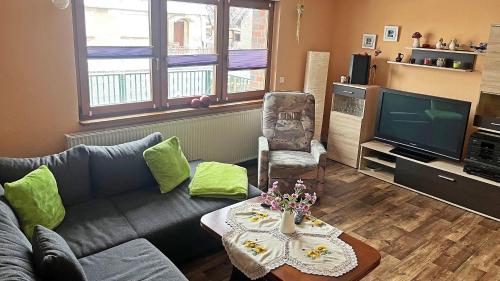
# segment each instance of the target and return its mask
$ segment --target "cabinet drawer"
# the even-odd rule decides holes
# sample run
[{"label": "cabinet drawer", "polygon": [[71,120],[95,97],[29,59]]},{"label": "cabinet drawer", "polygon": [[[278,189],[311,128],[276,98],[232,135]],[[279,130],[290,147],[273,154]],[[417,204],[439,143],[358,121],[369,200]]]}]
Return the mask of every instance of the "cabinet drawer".
[{"label": "cabinet drawer", "polygon": [[354,87],[348,85],[344,85],[334,84],[333,89],[333,93],[336,95],[341,95],[359,99],[365,99],[365,95],[366,93],[365,89],[362,89]]},{"label": "cabinet drawer", "polygon": [[422,192],[433,196],[497,218],[500,218],[500,188],[482,182],[434,168],[418,163],[400,158],[398,158],[396,164],[395,179],[393,180],[397,183]]}]

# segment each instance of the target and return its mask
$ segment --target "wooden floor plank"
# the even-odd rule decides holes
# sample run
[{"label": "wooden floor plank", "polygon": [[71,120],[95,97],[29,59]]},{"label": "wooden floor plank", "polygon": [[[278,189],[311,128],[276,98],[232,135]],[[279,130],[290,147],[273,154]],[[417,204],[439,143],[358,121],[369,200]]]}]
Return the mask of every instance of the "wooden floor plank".
[{"label": "wooden floor plank", "polygon": [[[385,281],[469,280],[496,281],[500,280],[500,223],[414,192],[359,173],[354,169],[329,160],[326,172],[325,195],[320,199],[320,204],[314,207],[314,214],[327,222],[335,225],[354,237],[371,245],[381,251],[382,260],[380,265],[362,280]],[[231,264],[223,250],[208,257],[201,258],[180,267],[188,279],[196,281],[219,281],[228,280],[231,272]],[[249,176],[249,182],[255,185],[257,180],[257,172],[256,165],[246,165]]]}]

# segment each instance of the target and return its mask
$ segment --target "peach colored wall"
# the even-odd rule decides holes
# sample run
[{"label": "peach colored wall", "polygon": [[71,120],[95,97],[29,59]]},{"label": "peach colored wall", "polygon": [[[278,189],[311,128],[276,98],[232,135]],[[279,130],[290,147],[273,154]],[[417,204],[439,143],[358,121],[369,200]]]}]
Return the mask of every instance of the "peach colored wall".
[{"label": "peach colored wall", "polygon": [[[273,82],[272,88],[278,90],[302,90],[304,71],[307,50],[332,51],[329,85],[347,71],[350,53],[364,51],[360,48],[362,32],[379,34],[378,46],[382,51],[376,82],[384,86],[474,101],[479,89],[480,73],[456,73],[389,66],[383,61],[393,57],[411,43],[410,35],[416,29],[425,35],[434,34],[426,38],[434,41],[440,36],[448,40],[456,36],[461,42],[471,40],[487,40],[490,23],[500,23],[500,0],[469,1],[461,0],[436,1],[432,0],[407,1],[393,0],[306,0],[300,44],[295,41],[296,0],[281,0],[279,7],[279,31],[276,35]],[[53,153],[64,149],[64,134],[79,131],[76,82],[71,10],[59,10],[53,7],[49,0],[1,0],[0,8],[0,156],[27,156]],[[400,41],[396,43],[383,42],[381,38],[385,24],[401,25]],[[276,78],[281,76],[286,77],[285,83],[279,84]],[[480,70],[482,60],[478,61]]]},{"label": "peach colored wall", "polygon": [[50,0],[2,0],[0,4],[0,156],[21,156],[40,155],[55,152],[64,148],[64,133],[72,132],[79,129],[78,116],[77,97],[71,9],[59,10],[52,5]]},{"label": "peach colored wall", "polygon": [[[332,25],[332,54],[333,60],[330,71],[330,81],[338,81],[340,76],[348,72],[350,54],[368,51],[361,48],[362,34],[367,33],[377,34],[377,48],[383,52],[375,61],[378,67],[375,84],[397,89],[469,101],[473,102],[472,111],[474,112],[479,92],[482,64],[485,57],[479,56],[477,60],[477,72],[469,73],[459,73],[449,71],[415,68],[387,64],[386,60],[394,60],[398,52],[405,53],[405,61],[409,58],[410,50],[406,50],[405,46],[411,46],[412,42],[411,36],[413,32],[418,31],[423,34],[422,43],[434,44],[441,36],[447,43],[454,37],[461,43],[487,41],[491,24],[500,23],[500,0],[483,0],[479,1],[461,0],[443,0],[439,1],[431,0],[408,1],[394,0],[368,0],[360,1],[336,0],[332,16],[335,20]],[[384,25],[399,25],[400,42],[383,42]]]}]

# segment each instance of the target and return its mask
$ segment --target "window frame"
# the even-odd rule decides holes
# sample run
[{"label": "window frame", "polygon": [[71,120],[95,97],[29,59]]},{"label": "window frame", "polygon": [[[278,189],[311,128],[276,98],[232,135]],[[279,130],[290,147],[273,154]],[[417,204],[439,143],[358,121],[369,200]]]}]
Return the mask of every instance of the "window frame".
[{"label": "window frame", "polygon": [[[104,46],[90,47],[91,49],[108,48],[151,48],[151,55],[139,56],[105,56],[93,57],[88,55],[88,50],[86,33],[84,0],[73,0],[72,4],[76,70],[79,114],[80,120],[87,120],[149,112],[162,111],[190,107],[190,101],[198,96],[175,98],[168,98],[168,21],[167,0],[149,0],[150,46]],[[215,66],[214,89],[215,94],[210,96],[212,104],[221,104],[231,102],[260,99],[269,90],[271,73],[271,54],[273,37],[274,1],[269,0],[174,0],[174,1],[215,5],[217,13],[215,51],[217,58]],[[239,7],[269,10],[267,44],[268,52],[267,63],[266,70],[264,90],[227,94],[229,47],[229,9],[234,6]],[[98,106],[91,107],[90,102],[88,59],[133,59],[135,58],[146,58],[150,59],[151,95],[151,101],[119,104]]]}]

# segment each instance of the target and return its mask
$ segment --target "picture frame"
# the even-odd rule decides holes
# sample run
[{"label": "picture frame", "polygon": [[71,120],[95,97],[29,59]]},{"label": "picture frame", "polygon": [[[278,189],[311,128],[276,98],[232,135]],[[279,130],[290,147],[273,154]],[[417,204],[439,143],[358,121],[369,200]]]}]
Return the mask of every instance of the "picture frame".
[{"label": "picture frame", "polygon": [[377,35],[375,34],[363,34],[362,44],[362,48],[365,49],[375,49],[376,47],[376,39]]},{"label": "picture frame", "polygon": [[394,42],[398,42],[399,38],[398,39],[399,31],[399,26],[385,26],[384,29],[384,41]]}]

